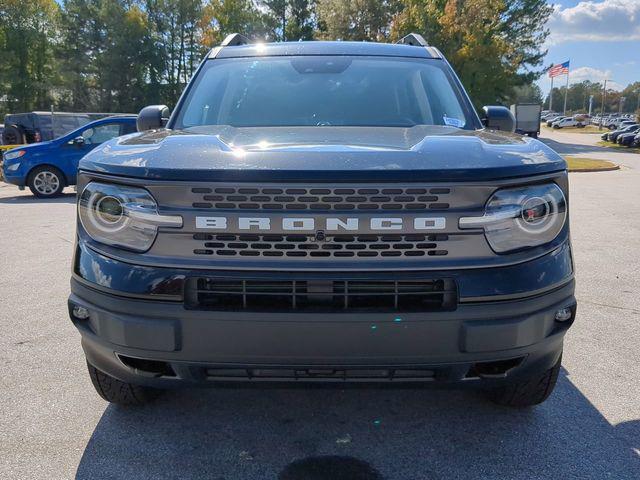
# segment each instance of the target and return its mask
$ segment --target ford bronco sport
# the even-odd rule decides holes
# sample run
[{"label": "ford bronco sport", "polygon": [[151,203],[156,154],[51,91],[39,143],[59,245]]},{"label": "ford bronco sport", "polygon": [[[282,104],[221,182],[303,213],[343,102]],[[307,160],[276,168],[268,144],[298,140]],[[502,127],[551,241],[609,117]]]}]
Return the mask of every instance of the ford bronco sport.
[{"label": "ford bronco sport", "polygon": [[564,335],[575,318],[574,277],[569,233],[566,161],[541,142],[513,134],[514,118],[505,107],[485,107],[482,122],[455,74],[440,52],[413,33],[396,44],[325,42],[251,44],[235,33],[207,55],[170,116],[166,106],[145,107],[138,116],[138,132],[106,142],[82,159],[78,176],[78,220],[69,313],[81,336],[91,378],[98,393],[111,403],[134,404],[149,400],[166,387],[234,382],[360,382],[477,385],[501,405],[526,406],[543,402],[553,390],[560,369]]}]

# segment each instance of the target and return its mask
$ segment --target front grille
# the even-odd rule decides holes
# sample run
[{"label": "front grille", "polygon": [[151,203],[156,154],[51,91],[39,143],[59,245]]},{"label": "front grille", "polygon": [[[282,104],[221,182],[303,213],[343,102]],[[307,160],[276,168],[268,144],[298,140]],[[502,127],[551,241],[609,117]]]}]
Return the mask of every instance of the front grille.
[{"label": "front grille", "polygon": [[[148,187],[163,213],[183,215],[183,229],[161,229],[148,255],[153,257],[186,260],[195,264],[234,267],[269,268],[350,269],[363,264],[367,270],[403,264],[403,268],[417,269],[469,259],[475,260],[494,257],[481,231],[459,231],[457,223],[460,216],[481,215],[487,200],[496,189],[495,185],[470,184],[378,183],[252,183],[228,182],[175,182],[154,184]],[[374,228],[371,221],[375,219],[402,218],[402,229]],[[415,219],[424,217],[445,220],[442,228],[418,228]],[[313,226],[302,229],[298,226],[301,219],[313,219]],[[295,228],[285,225],[285,220],[298,222]],[[258,219],[268,221],[268,226],[254,224]],[[329,220],[342,224],[328,228]],[[353,226],[343,226],[351,220]],[[248,219],[255,222],[247,226]]]},{"label": "front grille", "polygon": [[429,235],[414,234],[398,235],[328,235],[319,240],[316,235],[230,234],[211,234],[197,233],[192,238],[201,242],[201,247],[193,250],[194,255],[208,255],[224,257],[310,257],[323,258],[386,257],[407,257],[446,256],[449,252],[442,244],[448,240],[448,235],[441,234]]},{"label": "front grille", "polygon": [[314,188],[234,187],[200,187],[191,189],[191,194],[197,194],[198,200],[191,203],[193,208],[203,209],[289,211],[346,211],[361,210],[371,211],[382,210],[445,210],[449,208],[448,196],[451,192],[450,188],[325,188]]},{"label": "front grille", "polygon": [[246,279],[189,278],[186,283],[185,302],[187,308],[203,310],[230,311],[252,310],[259,311],[388,311],[400,312],[417,311],[441,311],[454,310],[457,305],[457,291],[455,282],[451,279],[419,280],[270,280]]}]

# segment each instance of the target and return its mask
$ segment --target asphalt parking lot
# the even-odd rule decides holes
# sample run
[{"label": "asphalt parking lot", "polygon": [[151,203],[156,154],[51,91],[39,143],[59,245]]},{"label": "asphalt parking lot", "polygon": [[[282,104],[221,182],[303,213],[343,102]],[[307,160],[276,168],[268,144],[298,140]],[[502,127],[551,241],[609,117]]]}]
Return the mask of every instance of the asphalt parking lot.
[{"label": "asphalt parking lot", "polygon": [[[66,305],[74,231],[74,196],[71,192],[58,200],[42,201],[0,182],[0,462],[1,479],[154,479],[165,478],[230,480],[269,479],[297,480],[342,479],[428,480],[440,479],[640,479],[640,214],[640,155],[599,150],[590,135],[554,133],[545,140],[559,150],[621,163],[621,171],[571,174],[571,219],[577,274],[578,319],[566,338],[564,365],[555,393],[544,405],[528,410],[513,410],[492,405],[476,392],[423,389],[234,388],[174,391],[145,408],[127,409],[108,405],[92,390],[77,334],[67,317]],[[335,469],[330,477],[311,476],[317,462],[329,462]]]}]

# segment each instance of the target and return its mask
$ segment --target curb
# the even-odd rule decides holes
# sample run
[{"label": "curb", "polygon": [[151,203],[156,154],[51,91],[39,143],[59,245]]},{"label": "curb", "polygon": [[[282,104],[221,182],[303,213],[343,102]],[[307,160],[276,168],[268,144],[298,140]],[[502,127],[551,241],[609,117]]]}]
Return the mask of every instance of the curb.
[{"label": "curb", "polygon": [[595,172],[612,171],[619,170],[621,166],[617,165],[612,165],[614,166],[609,167],[591,168],[575,170],[569,170],[569,173],[591,173]]}]

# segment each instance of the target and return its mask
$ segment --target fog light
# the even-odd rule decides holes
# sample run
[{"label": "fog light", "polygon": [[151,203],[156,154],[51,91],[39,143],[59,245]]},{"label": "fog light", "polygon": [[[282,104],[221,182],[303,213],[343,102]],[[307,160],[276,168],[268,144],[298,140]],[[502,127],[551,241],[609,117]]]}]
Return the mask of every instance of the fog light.
[{"label": "fog light", "polygon": [[73,316],[78,319],[83,320],[87,319],[90,315],[88,310],[84,307],[76,305],[75,305],[72,311]]},{"label": "fog light", "polygon": [[571,308],[564,308],[557,311],[556,310],[555,316],[555,320],[561,322],[563,322],[571,319],[572,317],[572,312]]}]

